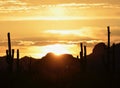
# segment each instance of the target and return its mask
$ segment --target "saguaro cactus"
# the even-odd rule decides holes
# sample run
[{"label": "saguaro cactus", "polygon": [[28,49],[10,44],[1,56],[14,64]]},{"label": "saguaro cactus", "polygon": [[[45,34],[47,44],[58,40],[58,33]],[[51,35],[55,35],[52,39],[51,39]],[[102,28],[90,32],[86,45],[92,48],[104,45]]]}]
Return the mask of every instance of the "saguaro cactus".
[{"label": "saguaro cactus", "polygon": [[80,43],[81,50],[80,53],[80,59],[83,60],[83,43]]},{"label": "saguaro cactus", "polygon": [[8,69],[11,73],[13,69],[13,63],[14,53],[14,49],[11,50],[11,44],[10,33],[7,34],[8,40],[8,50],[6,50],[6,58],[8,65]]},{"label": "saguaro cactus", "polygon": [[7,36],[8,38],[8,53],[9,59],[13,59],[11,57],[11,42],[10,38],[10,34],[9,32]]},{"label": "saguaro cactus", "polygon": [[17,72],[21,71],[20,70],[19,65],[19,49],[17,49],[17,63],[16,61],[17,67]]},{"label": "saguaro cactus", "polygon": [[86,61],[86,55],[87,53],[86,46],[84,46],[84,58]]},{"label": "saguaro cactus", "polygon": [[82,72],[85,72],[86,70],[87,58],[86,60],[87,54],[86,56],[87,53],[86,46],[84,46],[84,51],[83,48],[83,43],[80,43],[81,50],[80,55],[81,67]]},{"label": "saguaro cactus", "polygon": [[107,52],[107,70],[110,71],[110,27],[108,25],[107,29],[108,35],[108,44],[107,47],[108,45]]},{"label": "saguaro cactus", "polygon": [[86,72],[87,59],[87,53],[86,46],[84,46],[84,68]]},{"label": "saguaro cactus", "polygon": [[108,25],[107,29],[108,33],[108,48],[110,48],[110,27]]}]

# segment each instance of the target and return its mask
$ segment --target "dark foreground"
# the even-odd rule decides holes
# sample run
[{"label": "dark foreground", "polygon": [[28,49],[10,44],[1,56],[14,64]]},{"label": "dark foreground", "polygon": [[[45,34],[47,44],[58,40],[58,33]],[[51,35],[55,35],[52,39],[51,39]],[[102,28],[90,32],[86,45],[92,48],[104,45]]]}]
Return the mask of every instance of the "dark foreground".
[{"label": "dark foreground", "polygon": [[75,75],[71,75],[70,77],[65,76],[60,73],[55,77],[51,76],[54,77],[50,79],[48,76],[48,78],[42,75],[38,74],[23,73],[21,74],[17,74],[19,75],[14,74],[10,75],[6,74],[0,74],[1,78],[0,76],[0,83],[1,81],[0,86],[1,86],[0,88],[120,88],[119,84],[120,80],[120,76],[115,76],[108,74],[105,75],[101,74],[97,74],[83,73]]},{"label": "dark foreground", "polygon": [[[16,60],[17,59],[14,59],[13,64],[13,68],[11,69],[10,70],[9,65],[6,61],[5,57],[1,57],[0,62],[0,88],[120,88],[120,58],[119,60],[120,54],[119,55],[120,48],[120,44],[116,45],[115,55],[114,58],[111,50],[111,52],[109,60],[110,60],[109,65],[108,65],[106,57],[106,48],[105,44],[101,43],[97,45],[96,45],[94,49],[93,48],[93,53],[87,56],[87,62],[85,63],[78,58],[74,58],[72,55],[66,54],[59,56],[55,56],[54,54],[50,53],[49,53],[44,57],[41,59],[36,59],[29,57],[24,57],[20,59],[19,64],[19,66]],[[112,60],[114,60],[114,64],[113,62]],[[111,49],[112,51],[112,46]]]}]

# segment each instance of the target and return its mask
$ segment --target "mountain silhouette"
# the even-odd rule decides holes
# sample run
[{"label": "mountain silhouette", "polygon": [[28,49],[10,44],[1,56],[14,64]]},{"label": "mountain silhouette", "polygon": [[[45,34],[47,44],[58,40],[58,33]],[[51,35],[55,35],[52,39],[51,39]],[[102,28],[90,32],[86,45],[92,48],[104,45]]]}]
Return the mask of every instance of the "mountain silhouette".
[{"label": "mountain silhouette", "polygon": [[[16,61],[18,60],[14,58],[13,63],[13,70],[12,74],[8,73],[7,69],[8,65],[6,61],[6,56],[2,57],[0,57],[0,82],[2,83],[1,86],[6,88],[10,88],[11,85],[12,87],[13,88],[28,88],[26,87],[33,88],[43,87],[46,88],[62,88],[60,87],[67,88],[76,88],[83,87],[81,88],[96,87],[100,87],[105,88],[105,87],[109,88],[119,86],[120,76],[119,74],[120,70],[120,53],[119,55],[120,49],[120,44],[113,44],[110,48],[110,58],[107,57],[108,53],[107,54],[108,47],[104,44],[106,43],[99,43],[95,45],[91,54],[86,57],[87,60],[86,65],[86,69],[85,73],[81,68],[81,59],[73,57],[71,54],[69,54],[55,55],[55,54],[50,52],[43,57],[39,59],[37,59],[30,57],[26,56],[21,58],[19,62],[19,72],[17,72]],[[107,64],[108,60],[110,61],[109,65]],[[109,68],[109,73],[107,70],[108,66]]]},{"label": "mountain silhouette", "polygon": [[106,71],[104,63],[104,60],[108,59],[106,58],[107,56],[106,57],[107,49],[107,45],[106,47],[105,43],[99,43],[96,45],[95,46],[93,49],[93,50],[91,54],[87,56],[88,63],[87,64],[87,70],[90,71],[98,72],[96,71],[101,72],[99,71],[104,72]]}]

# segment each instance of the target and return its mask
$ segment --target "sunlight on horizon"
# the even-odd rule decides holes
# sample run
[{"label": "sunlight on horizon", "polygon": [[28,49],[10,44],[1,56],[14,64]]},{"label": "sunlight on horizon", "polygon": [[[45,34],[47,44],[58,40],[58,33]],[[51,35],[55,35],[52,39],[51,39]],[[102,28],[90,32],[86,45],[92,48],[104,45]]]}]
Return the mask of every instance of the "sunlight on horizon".
[{"label": "sunlight on horizon", "polygon": [[56,44],[54,45],[49,45],[44,47],[43,50],[43,51],[47,53],[51,52],[55,54],[55,55],[59,55],[67,53],[71,53],[70,52],[66,46],[60,44]]},{"label": "sunlight on horizon", "polygon": [[[61,44],[57,43],[59,44],[54,44],[43,46],[30,46],[25,48],[27,49],[23,48],[25,49],[20,49],[20,57],[27,56],[28,56],[38,59],[36,58],[41,58],[45,56],[46,55],[48,54],[46,53],[50,53],[50,52],[55,54],[56,55],[66,54],[70,54],[74,56],[75,57],[77,57],[78,54],[79,56],[80,48],[79,44]],[[87,55],[91,53],[92,51],[92,47],[87,47]]]},{"label": "sunlight on horizon", "polygon": [[[49,52],[56,54],[54,55],[68,54],[72,54],[76,52],[78,52],[77,48],[73,48],[78,46],[67,45],[65,44],[51,44],[53,45],[49,45],[38,47],[40,46],[34,47],[30,47],[32,48],[28,47],[30,48],[26,51],[31,52],[31,55],[34,57],[38,57],[36,58],[41,57],[45,56],[47,53],[51,53]],[[33,52],[35,53],[32,53]]]}]

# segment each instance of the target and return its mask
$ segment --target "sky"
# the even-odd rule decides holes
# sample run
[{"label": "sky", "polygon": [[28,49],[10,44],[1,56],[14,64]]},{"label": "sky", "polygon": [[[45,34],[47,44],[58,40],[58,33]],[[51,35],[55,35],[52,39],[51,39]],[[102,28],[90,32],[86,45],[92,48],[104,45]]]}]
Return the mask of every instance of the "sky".
[{"label": "sky", "polygon": [[107,34],[107,26],[110,26],[111,30],[111,41],[114,42],[119,42],[120,40],[120,0],[89,0],[91,1],[85,0],[0,0],[0,40],[3,42],[0,42],[0,46],[6,46],[6,42],[7,38],[6,36],[8,32],[10,32],[12,37],[13,44],[11,45],[16,46],[32,46],[36,45],[37,46],[41,46],[49,44],[60,43],[67,43],[68,45],[68,42],[75,43],[82,42],[80,41],[86,42],[88,46],[92,46],[94,43],[99,42],[106,42],[107,38],[106,36]]}]

